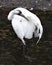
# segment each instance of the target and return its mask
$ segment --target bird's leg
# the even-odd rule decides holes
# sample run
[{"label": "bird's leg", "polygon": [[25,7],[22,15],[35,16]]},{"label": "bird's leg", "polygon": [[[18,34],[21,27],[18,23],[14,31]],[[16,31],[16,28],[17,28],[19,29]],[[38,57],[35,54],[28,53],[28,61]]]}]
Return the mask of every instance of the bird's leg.
[{"label": "bird's leg", "polygon": [[29,60],[27,61],[33,62],[31,61],[35,59],[27,55],[26,55],[25,51],[26,53],[26,45],[24,39],[23,38],[21,39],[23,43],[23,57],[27,59]]},{"label": "bird's leg", "polygon": [[26,45],[26,44],[23,38],[21,39],[24,45]]},{"label": "bird's leg", "polygon": [[21,39],[23,43],[23,56],[25,56],[25,50],[26,44],[23,38]]},{"label": "bird's leg", "polygon": [[25,56],[25,50],[26,46],[24,44],[23,46],[23,56]]}]

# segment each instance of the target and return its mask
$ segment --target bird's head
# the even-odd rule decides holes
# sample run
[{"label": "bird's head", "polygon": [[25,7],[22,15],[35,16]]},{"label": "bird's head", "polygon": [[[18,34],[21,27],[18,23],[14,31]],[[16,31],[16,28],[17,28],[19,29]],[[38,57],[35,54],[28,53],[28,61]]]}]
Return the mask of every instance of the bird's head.
[{"label": "bird's head", "polygon": [[15,14],[16,15],[21,15],[22,12],[19,10],[15,10],[15,9],[11,11],[10,11],[7,18],[9,19],[7,20],[12,20]]},{"label": "bird's head", "polygon": [[14,16],[14,15],[18,15],[23,17],[24,18],[28,21],[29,21],[27,17],[25,15],[25,11],[23,11],[23,8],[18,8],[20,9],[17,8],[9,12],[8,17],[7,16],[8,20],[12,20]]},{"label": "bird's head", "polygon": [[27,15],[26,17],[27,13],[26,15],[27,12],[27,9],[19,7],[20,8],[16,8],[14,11],[16,12],[14,13],[24,18],[28,21],[29,21]]},{"label": "bird's head", "polygon": [[17,15],[21,15],[23,13],[19,10],[14,10],[14,14]]}]

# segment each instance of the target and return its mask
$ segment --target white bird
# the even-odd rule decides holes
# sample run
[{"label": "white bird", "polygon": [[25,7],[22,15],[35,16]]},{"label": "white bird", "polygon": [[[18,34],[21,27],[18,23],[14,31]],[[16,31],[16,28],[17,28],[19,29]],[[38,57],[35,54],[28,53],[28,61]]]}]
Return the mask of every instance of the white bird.
[{"label": "white bird", "polygon": [[11,20],[12,22],[12,26],[14,30],[17,35],[22,41],[24,45],[26,44],[24,38],[24,37],[28,39],[31,39],[33,37],[33,33],[35,38],[38,37],[39,37],[39,38],[36,44],[38,43],[42,36],[43,31],[43,27],[42,27],[40,19],[34,14],[27,10],[27,9],[20,7],[17,8],[9,12],[8,16],[8,20]]}]

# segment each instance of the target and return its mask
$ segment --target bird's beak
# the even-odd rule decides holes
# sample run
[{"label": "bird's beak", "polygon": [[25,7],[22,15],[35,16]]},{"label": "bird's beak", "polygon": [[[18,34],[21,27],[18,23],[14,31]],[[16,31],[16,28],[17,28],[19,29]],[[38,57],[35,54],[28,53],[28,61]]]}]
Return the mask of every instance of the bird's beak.
[{"label": "bird's beak", "polygon": [[20,15],[23,17],[28,21],[29,21],[28,17],[27,19],[23,14]]}]

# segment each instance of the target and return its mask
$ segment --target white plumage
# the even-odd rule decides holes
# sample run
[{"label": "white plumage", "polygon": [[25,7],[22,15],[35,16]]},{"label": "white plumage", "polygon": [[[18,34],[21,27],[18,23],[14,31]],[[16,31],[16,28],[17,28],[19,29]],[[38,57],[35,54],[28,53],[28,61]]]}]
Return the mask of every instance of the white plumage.
[{"label": "white plumage", "polygon": [[[42,36],[43,30],[43,26],[42,28],[41,22],[37,16],[26,9],[21,7],[17,8],[9,12],[8,19],[9,20],[13,21],[12,22],[12,26],[14,30],[17,35],[22,41],[24,45],[26,44],[24,38],[23,40],[24,37],[28,39],[31,39],[33,37],[33,33],[34,33],[34,37],[39,37],[38,41],[36,42],[38,43]],[[36,28],[37,28],[37,29],[36,30]]]}]

